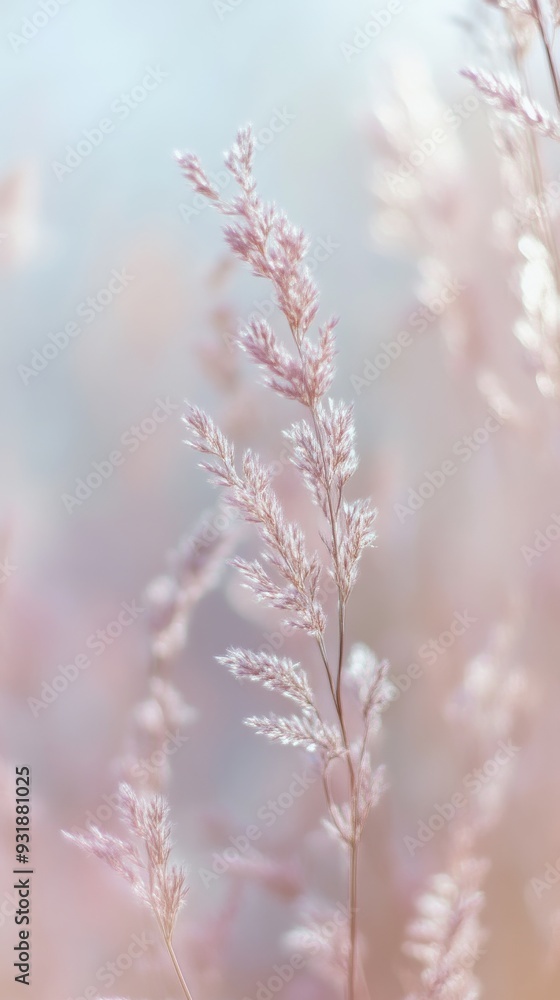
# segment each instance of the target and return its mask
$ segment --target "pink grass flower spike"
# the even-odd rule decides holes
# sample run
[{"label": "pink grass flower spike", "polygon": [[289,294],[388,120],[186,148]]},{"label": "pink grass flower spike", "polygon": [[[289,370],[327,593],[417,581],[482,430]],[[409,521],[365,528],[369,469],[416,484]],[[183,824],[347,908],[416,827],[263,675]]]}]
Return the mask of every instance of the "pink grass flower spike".
[{"label": "pink grass flower spike", "polygon": [[[347,947],[337,947],[331,958],[345,979],[347,1000],[356,998],[358,969],[357,896],[358,849],[367,814],[384,789],[383,769],[372,769],[368,739],[391,696],[386,664],[379,664],[370,652],[352,652],[349,665],[346,656],[346,607],[357,580],[360,557],[373,543],[375,513],[368,500],[348,500],[344,489],[358,466],[354,443],[355,433],[352,408],[326,397],[333,384],[336,319],[332,318],[312,332],[319,308],[319,292],[305,261],[310,239],[278,209],[260,198],[252,171],[255,144],[251,128],[242,128],[224,162],[238,188],[231,201],[223,200],[207,177],[196,155],[178,155],[179,164],[191,186],[226,217],[225,239],[232,252],[258,276],[271,282],[275,301],[288,326],[291,343],[284,343],[266,320],[256,319],[237,332],[237,343],[262,373],[262,383],[277,394],[302,405],[305,416],[285,431],[291,459],[318,510],[319,531],[325,547],[324,557],[310,550],[300,525],[288,521],[271,485],[266,466],[249,450],[237,461],[233,446],[212,420],[196,406],[189,405],[185,417],[189,444],[204,456],[203,467],[243,519],[255,525],[262,545],[261,557],[250,562],[239,558],[233,561],[256,600],[283,612],[286,623],[310,637],[323,667],[331,698],[330,717],[323,719],[306,671],[290,660],[234,648],[219,659],[239,680],[254,680],[296,702],[298,714],[246,719],[247,724],[272,740],[318,753],[328,809],[328,827],[349,855],[349,913]],[[356,677],[355,658],[360,658],[359,681],[343,688],[361,707],[359,732],[351,732],[344,702],[342,676]],[[331,764],[341,760],[347,774],[344,801],[337,801],[331,786]],[[327,585],[336,593],[338,609],[335,621],[331,623],[324,606]],[[332,632],[336,651],[334,658],[327,652]]]}]

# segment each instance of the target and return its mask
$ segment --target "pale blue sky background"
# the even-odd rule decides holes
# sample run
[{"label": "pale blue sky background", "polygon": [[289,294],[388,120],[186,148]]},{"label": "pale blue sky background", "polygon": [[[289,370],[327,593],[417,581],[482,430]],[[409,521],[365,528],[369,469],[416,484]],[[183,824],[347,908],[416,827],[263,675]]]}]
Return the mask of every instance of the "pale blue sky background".
[{"label": "pale blue sky background", "polygon": [[[41,10],[35,0],[19,1],[0,14],[3,142],[0,163],[3,174],[26,164],[37,186],[39,247],[19,272],[8,271],[2,292],[3,334],[2,410],[19,427],[8,443],[5,465],[20,481],[40,487],[63,475],[69,456],[82,449],[104,451],[118,428],[124,427],[154,399],[154,371],[143,388],[131,370],[120,372],[123,317],[112,311],[25,388],[16,369],[47,336],[73,318],[77,302],[104,286],[111,269],[129,263],[137,247],[159,242],[165,260],[172,260],[186,291],[198,282],[197,268],[215,260],[221,249],[218,227],[206,212],[187,227],[179,214],[179,205],[191,197],[171,157],[174,148],[194,148],[215,169],[237,126],[249,120],[266,127],[276,108],[286,108],[295,120],[259,158],[258,173],[265,191],[283,202],[290,214],[313,234],[331,237],[341,245],[324,284],[324,308],[342,313],[349,342],[340,363],[352,370],[364,352],[397,318],[410,276],[402,264],[377,257],[370,235],[371,196],[368,190],[371,157],[363,127],[370,100],[383,90],[385,66],[395,52],[412,45],[422,51],[451,99],[465,90],[455,71],[463,59],[464,39],[452,20],[462,6],[443,2],[404,3],[387,28],[367,48],[348,61],[340,49],[369,18],[373,4],[360,2],[246,0],[220,15],[211,0],[167,0],[163,3],[70,1],[22,48],[15,39],[25,18]],[[109,113],[116,128],[73,173],[58,181],[51,164]],[[188,337],[197,333],[178,311],[176,326],[181,332],[182,365],[176,352],[157,372],[160,387],[180,397],[190,392]],[[109,110],[113,101],[140,83],[148,67],[159,67],[169,76],[122,122]],[[82,354],[93,379],[90,390],[105,396],[112,413],[90,422],[73,374]],[[148,277],[141,268],[134,292]],[[18,444],[17,464],[10,448]]]}]

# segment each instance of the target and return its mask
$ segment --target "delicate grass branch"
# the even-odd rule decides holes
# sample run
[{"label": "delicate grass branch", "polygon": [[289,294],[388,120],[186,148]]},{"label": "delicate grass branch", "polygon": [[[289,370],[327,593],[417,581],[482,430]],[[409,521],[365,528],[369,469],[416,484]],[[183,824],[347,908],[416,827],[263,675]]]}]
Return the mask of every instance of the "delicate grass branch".
[{"label": "delicate grass branch", "polygon": [[[230,220],[224,229],[229,248],[257,275],[271,281],[278,306],[287,323],[295,350],[291,354],[265,320],[256,319],[238,333],[238,344],[262,371],[265,385],[284,397],[299,402],[309,416],[286,430],[292,460],[328,528],[323,537],[329,556],[328,573],[335,583],[338,597],[336,663],[331,665],[327,651],[327,616],[320,599],[320,582],[324,569],[316,553],[308,553],[302,528],[286,520],[280,502],[271,489],[266,469],[251,452],[245,452],[238,472],[233,447],[205,413],[191,405],[185,417],[190,444],[205,456],[202,466],[225,492],[226,500],[258,530],[263,546],[262,558],[249,563],[240,559],[234,561],[257,600],[284,612],[287,623],[315,640],[328,682],[337,724],[329,727],[322,719],[313,700],[300,705],[302,715],[289,718],[248,719],[248,723],[271,739],[315,750],[320,756],[331,830],[349,852],[349,912],[347,952],[343,964],[347,1000],[355,1000],[357,959],[357,880],[359,843],[367,814],[382,792],[382,782],[371,771],[367,741],[372,713],[379,715],[389,698],[385,664],[379,664],[368,650],[355,677],[345,662],[345,610],[356,581],[361,554],[374,540],[373,524],[375,513],[366,501],[347,501],[343,490],[357,467],[352,409],[327,397],[334,378],[334,318],[319,328],[315,339],[309,335],[319,307],[319,293],[304,261],[310,241],[281,211],[259,199],[252,171],[254,140],[250,129],[241,129],[225,163],[239,190],[231,201],[223,201],[194,155],[179,156],[180,165],[192,186]],[[222,660],[238,678],[257,679],[295,701],[299,685],[282,660],[258,664],[250,651],[230,650]],[[347,676],[362,709],[363,734],[357,759],[343,704],[343,682]],[[330,764],[341,757],[347,769],[348,801],[339,804],[334,800],[329,780]]]}]

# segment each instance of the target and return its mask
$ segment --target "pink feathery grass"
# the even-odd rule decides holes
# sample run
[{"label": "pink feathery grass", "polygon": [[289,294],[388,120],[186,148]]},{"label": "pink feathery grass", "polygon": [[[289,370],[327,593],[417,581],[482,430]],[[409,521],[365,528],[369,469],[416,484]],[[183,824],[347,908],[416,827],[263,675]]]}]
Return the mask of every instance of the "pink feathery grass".
[{"label": "pink feathery grass", "polygon": [[[352,692],[362,705],[361,733],[349,733],[341,682],[348,666],[345,653],[346,607],[357,581],[359,564],[364,551],[374,543],[374,511],[368,500],[348,500],[344,489],[357,468],[352,408],[326,397],[333,384],[336,319],[330,319],[312,333],[319,309],[319,291],[305,262],[310,238],[274,205],[261,200],[253,173],[255,141],[250,128],[241,129],[224,163],[238,189],[232,200],[224,200],[209,180],[198,158],[192,154],[178,155],[179,164],[191,186],[228,219],[224,231],[228,247],[255,275],[271,282],[275,301],[290,330],[291,346],[284,345],[266,320],[254,320],[238,331],[238,345],[261,371],[265,387],[303,406],[306,416],[285,431],[291,459],[318,510],[327,563],[326,572],[337,593],[337,656],[333,664],[328,657],[326,639],[329,623],[324,604],[324,564],[318,553],[309,551],[302,527],[287,520],[263,462],[249,450],[237,462],[233,446],[208,415],[192,404],[185,413],[189,444],[205,457],[201,465],[209,474],[212,482],[223,489],[227,501],[246,521],[256,526],[263,549],[261,557],[250,562],[237,558],[233,562],[257,600],[284,612],[286,623],[313,639],[331,692],[334,723],[321,718],[307,675],[291,661],[235,649],[219,659],[240,679],[258,680],[299,704],[300,715],[248,718],[246,723],[270,740],[320,753],[331,830],[349,852],[349,918],[346,975],[348,1000],[355,998],[357,951],[357,868],[359,843],[369,809],[377,802],[384,787],[383,772],[371,768],[368,742],[372,721],[388,702],[385,665],[380,666],[372,655],[362,657],[360,680]],[[328,771],[331,760],[342,757],[346,765],[348,802],[336,803],[331,790]]]}]

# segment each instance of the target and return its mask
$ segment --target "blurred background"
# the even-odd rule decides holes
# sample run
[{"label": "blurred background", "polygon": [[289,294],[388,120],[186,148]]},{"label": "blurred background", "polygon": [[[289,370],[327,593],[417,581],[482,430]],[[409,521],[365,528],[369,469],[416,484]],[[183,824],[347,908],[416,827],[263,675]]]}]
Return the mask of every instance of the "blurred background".
[{"label": "blurred background", "polygon": [[[145,587],[167,570],[169,554],[202,516],[215,526],[215,496],[183,442],[182,405],[186,398],[208,407],[238,443],[278,460],[291,405],[271,400],[229,345],[238,318],[270,312],[270,290],[228,260],[217,219],[188,188],[173,158],[174,150],[195,150],[216,178],[238,127],[251,121],[257,136],[256,173],[262,190],[310,233],[312,267],[322,293],[321,317],[339,314],[336,394],[355,404],[361,465],[355,489],[378,507],[378,547],[367,557],[350,619],[351,635],[390,660],[400,695],[388,711],[375,756],[386,762],[390,789],[368,823],[361,872],[364,949],[371,996],[394,1000],[413,988],[418,971],[400,949],[419,893],[449,859],[448,827],[412,853],[404,841],[496,751],[498,736],[513,735],[517,751],[498,812],[478,850],[491,861],[483,922],[489,933],[478,967],[485,994],[499,1000],[558,997],[556,935],[560,875],[540,889],[533,884],[558,857],[558,555],[554,529],[559,487],[557,401],[537,383],[512,334],[520,306],[512,288],[511,251],[490,226],[507,201],[485,110],[458,71],[478,53],[482,4],[425,0],[376,6],[363,2],[239,0],[148,3],[17,0],[0,14],[4,138],[0,166],[0,271],[3,324],[0,404],[2,436],[0,623],[2,840],[0,928],[2,995],[13,996],[13,767],[23,763],[33,769],[33,999],[178,996],[157,970],[157,946],[101,975],[151,923],[123,885],[63,840],[61,829],[84,828],[90,818],[117,830],[111,805],[134,709],[146,695],[151,626]],[[201,981],[199,997],[254,997],[286,953],[281,938],[297,920],[291,878],[334,903],[344,898],[344,862],[320,834],[321,790],[315,783],[269,826],[257,814],[310,766],[304,755],[263,742],[241,724],[245,716],[265,711],[271,699],[255,687],[240,687],[214,660],[229,645],[278,641],[278,620],[253,608],[228,569],[190,615],[187,640],[173,664],[173,681],[193,711],[171,761],[170,799],[178,854],[189,865],[191,890],[179,930],[186,964]],[[278,879],[230,870],[209,879],[216,859],[255,820],[264,830],[258,848],[278,861]],[[339,993],[309,967],[282,988],[285,1000],[324,1000]],[[313,512],[283,464],[275,481],[282,500],[312,530]],[[471,702],[492,699],[494,733],[469,715]],[[435,473],[451,458],[456,468],[431,489]],[[553,182],[560,166],[547,150],[546,173]],[[91,665],[77,672],[70,667],[82,653]]]}]

